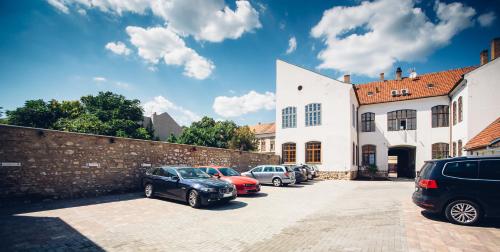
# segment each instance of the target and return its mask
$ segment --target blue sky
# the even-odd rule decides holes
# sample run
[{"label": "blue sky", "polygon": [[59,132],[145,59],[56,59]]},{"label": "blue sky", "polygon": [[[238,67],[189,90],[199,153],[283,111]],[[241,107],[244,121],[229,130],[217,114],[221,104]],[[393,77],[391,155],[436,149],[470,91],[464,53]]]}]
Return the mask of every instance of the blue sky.
[{"label": "blue sky", "polygon": [[8,110],[21,106],[27,99],[77,99],[82,96],[108,90],[142,101],[147,113],[167,111],[183,125],[206,115],[219,119],[230,119],[242,124],[274,121],[275,62],[277,58],[320,72],[335,79],[349,72],[354,83],[361,83],[376,79],[379,72],[386,71],[386,78],[393,78],[394,69],[400,65],[405,72],[414,67],[419,74],[479,64],[479,51],[489,48],[491,38],[500,36],[498,16],[500,1],[443,1],[381,0],[373,2],[349,1],[240,1],[207,0],[121,1],[94,0],[93,5],[87,0],[35,0],[31,1],[0,1],[0,105]]}]

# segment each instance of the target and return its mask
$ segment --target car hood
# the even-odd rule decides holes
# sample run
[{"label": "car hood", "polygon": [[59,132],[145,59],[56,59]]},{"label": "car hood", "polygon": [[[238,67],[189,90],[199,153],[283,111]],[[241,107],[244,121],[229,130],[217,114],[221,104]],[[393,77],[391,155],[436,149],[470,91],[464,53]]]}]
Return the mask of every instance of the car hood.
[{"label": "car hood", "polygon": [[208,179],[185,179],[185,182],[187,182],[191,184],[198,184],[202,186],[209,187],[219,187],[217,188],[229,186],[228,182],[222,180],[210,178],[206,178]]},{"label": "car hood", "polygon": [[220,179],[223,180],[224,180],[236,185],[249,184],[257,184],[258,182],[257,180],[249,177],[241,176],[225,176]]}]

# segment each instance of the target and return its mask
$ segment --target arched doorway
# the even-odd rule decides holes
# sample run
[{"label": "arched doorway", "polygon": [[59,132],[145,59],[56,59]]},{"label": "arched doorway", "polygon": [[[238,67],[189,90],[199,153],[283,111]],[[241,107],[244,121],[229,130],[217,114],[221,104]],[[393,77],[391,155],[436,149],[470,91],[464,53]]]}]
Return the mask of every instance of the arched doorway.
[{"label": "arched doorway", "polygon": [[389,176],[395,177],[410,178],[415,178],[415,161],[416,147],[412,146],[393,146],[388,149],[388,154]]}]

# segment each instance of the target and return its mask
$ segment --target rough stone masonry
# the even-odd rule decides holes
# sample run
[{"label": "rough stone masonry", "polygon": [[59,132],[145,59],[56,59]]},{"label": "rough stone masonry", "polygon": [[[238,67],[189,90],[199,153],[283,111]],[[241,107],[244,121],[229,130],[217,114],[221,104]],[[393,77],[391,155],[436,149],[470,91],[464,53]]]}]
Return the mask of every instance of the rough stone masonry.
[{"label": "rough stone masonry", "polygon": [[279,157],[275,155],[263,154],[233,150],[177,144],[162,142],[141,140],[40,129],[5,125],[0,125],[0,200],[4,201],[15,198],[32,200],[43,199],[73,198],[100,195],[109,193],[139,190],[141,186],[141,178],[146,168],[163,165],[185,165],[192,166],[209,164],[233,167],[240,171],[245,171],[254,166],[262,164],[279,164]]}]

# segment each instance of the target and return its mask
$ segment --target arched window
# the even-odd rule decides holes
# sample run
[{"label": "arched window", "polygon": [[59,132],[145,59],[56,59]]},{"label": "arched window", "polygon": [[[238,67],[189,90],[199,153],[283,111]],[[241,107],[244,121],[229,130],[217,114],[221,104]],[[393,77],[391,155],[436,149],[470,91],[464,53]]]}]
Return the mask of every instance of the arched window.
[{"label": "arched window", "polygon": [[307,142],[306,145],[306,163],[321,163],[321,142]]},{"label": "arched window", "polygon": [[457,146],[456,147],[456,142],[453,142],[452,145],[452,157],[455,157],[457,152],[456,150]]},{"label": "arched window", "polygon": [[449,156],[449,144],[447,143],[434,143],[436,144],[432,144],[432,159],[438,159],[445,158]]},{"label": "arched window", "polygon": [[431,108],[432,114],[432,126],[433,128],[440,127],[448,127],[449,125],[449,106],[447,105],[439,105]]},{"label": "arched window", "polygon": [[305,106],[305,126],[312,126],[321,125],[321,104],[319,103],[312,103]]},{"label": "arched window", "polygon": [[282,110],[282,128],[295,128],[296,126],[296,107],[287,107],[283,109]]},{"label": "arched window", "polygon": [[375,114],[370,112],[366,112],[368,113],[363,113],[361,116],[362,127],[361,128],[362,132],[374,132],[375,130]]},{"label": "arched window", "polygon": [[362,148],[362,165],[366,166],[371,165],[375,165],[376,163],[376,146],[374,145],[363,145]]},{"label": "arched window", "polygon": [[410,130],[416,130],[416,110],[400,110],[396,111],[390,112],[387,115],[387,119],[388,131]]},{"label": "arched window", "polygon": [[458,156],[462,156],[462,151],[463,147],[462,144],[462,140],[458,140]]},{"label": "arched window", "polygon": [[456,125],[457,121],[457,102],[455,101],[452,106],[453,110],[452,114],[453,120],[453,125]]},{"label": "arched window", "polygon": [[458,100],[458,122],[461,122],[463,119],[463,107],[462,96],[460,96]]},{"label": "arched window", "polygon": [[294,143],[286,143],[282,145],[282,155],[283,163],[295,163],[296,161],[296,144]]}]

